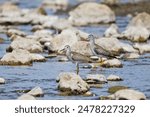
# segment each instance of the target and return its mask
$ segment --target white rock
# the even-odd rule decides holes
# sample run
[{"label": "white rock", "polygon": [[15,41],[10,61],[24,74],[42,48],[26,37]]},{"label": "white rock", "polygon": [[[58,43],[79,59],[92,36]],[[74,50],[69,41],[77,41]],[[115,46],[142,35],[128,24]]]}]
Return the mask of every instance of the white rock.
[{"label": "white rock", "polygon": [[124,54],[122,58],[127,59],[136,59],[140,57],[139,53],[127,53],[125,54]]},{"label": "white rock", "polygon": [[107,37],[117,37],[119,34],[120,33],[119,30],[118,26],[115,24],[113,24],[105,31],[104,36]]},{"label": "white rock", "polygon": [[111,95],[111,99],[112,98],[116,100],[119,100],[123,99],[128,100],[145,100],[146,98],[146,96],[141,92],[130,89],[122,89],[124,90],[120,90],[115,93],[116,94]]},{"label": "white rock", "polygon": [[22,31],[15,29],[10,29],[7,31],[7,35],[12,36],[13,35],[26,36],[26,33]]},{"label": "white rock", "polygon": [[69,13],[70,16],[69,19],[72,23],[73,24],[78,26],[91,24],[100,23],[107,23],[114,22],[115,20],[115,15],[114,13],[108,6],[96,3],[88,2],[87,3],[83,3],[81,4],[76,8],[72,11],[70,12]]},{"label": "white rock", "polygon": [[31,95],[35,97],[43,96],[44,94],[43,90],[38,86],[34,88],[26,94]]},{"label": "white rock", "polygon": [[32,39],[20,38],[21,39],[16,39],[12,42],[8,48],[8,51],[10,47],[11,50],[17,49],[21,49],[28,50],[30,52],[34,53],[43,52],[43,49],[41,44],[37,41]]},{"label": "white rock", "polygon": [[0,24],[8,24],[9,23],[14,25],[17,24],[28,24],[32,21],[31,20],[25,17],[17,17],[13,16],[11,17],[1,17],[0,20]]},{"label": "white rock", "polygon": [[30,54],[32,61],[41,62],[42,62],[46,61],[45,57],[39,54],[31,54],[33,53]]},{"label": "white rock", "polygon": [[32,61],[30,54],[28,51],[19,49],[20,50],[15,50],[10,53],[6,53],[2,58],[1,61],[3,65],[31,65]]},{"label": "white rock", "polygon": [[24,94],[19,97],[18,98],[17,100],[36,100],[34,97],[28,94]]},{"label": "white rock", "polygon": [[65,29],[67,30],[63,30],[61,33],[61,34],[55,36],[51,41],[51,47],[52,51],[57,51],[63,49],[65,45],[70,45],[70,46],[76,43],[79,39],[77,36],[75,31],[71,29]]},{"label": "white rock", "polygon": [[45,61],[45,58],[40,55],[36,54],[32,54],[26,50],[19,49],[15,49],[17,50],[13,50],[11,53],[6,53],[2,58],[0,61],[1,64],[4,65],[31,65],[33,61]]},{"label": "white rock", "polygon": [[127,27],[127,28],[122,34],[124,38],[130,40],[134,42],[143,42],[147,41],[150,35],[150,31],[149,33],[148,29],[144,28],[146,27],[140,26],[131,26]]},{"label": "white rock", "polygon": [[113,37],[109,38],[102,37],[102,38],[97,39],[95,40],[96,44],[100,45],[102,47],[106,50],[114,54],[114,55],[117,54],[121,53],[123,50],[123,48],[121,44],[123,43],[116,38],[111,38]]},{"label": "white rock", "polygon": [[1,11],[0,16],[5,17],[10,17],[15,16],[16,17],[21,15],[21,11],[18,6],[13,4],[10,2],[5,2],[4,4],[0,5],[0,9]]},{"label": "white rock", "polygon": [[49,8],[55,9],[58,10],[56,9],[66,10],[69,4],[69,1],[67,0],[44,0],[42,4],[45,6],[47,6]]},{"label": "white rock", "polygon": [[51,37],[53,33],[51,30],[42,29],[44,30],[36,30],[38,31],[34,32],[34,35],[40,37],[38,38]]},{"label": "white rock", "polygon": [[59,19],[54,21],[54,22],[49,21],[44,23],[43,26],[45,28],[49,28],[59,30],[63,30],[69,28],[73,27],[72,26],[71,22],[66,19],[61,19],[63,18],[60,19],[59,17]]},{"label": "white rock", "polygon": [[122,61],[120,61],[117,59],[110,59],[112,60],[107,60],[102,63],[102,66],[105,67],[122,67],[123,66],[121,62]]},{"label": "white rock", "polygon": [[134,50],[133,46],[127,43],[120,43],[120,45],[125,52],[137,53],[139,51],[135,49]]},{"label": "white rock", "polygon": [[141,44],[137,43],[132,46],[139,51],[141,55],[142,54],[148,52],[150,52],[150,42]]},{"label": "white rock", "polygon": [[79,53],[84,55],[89,56],[93,55],[88,42],[84,41],[79,41],[75,43],[71,46],[72,51]]},{"label": "white rock", "polygon": [[64,92],[66,92],[66,91],[71,93],[72,94],[82,94],[88,91],[89,89],[89,88],[88,84],[84,81],[83,82],[82,78],[78,75],[74,73],[65,72],[61,73],[60,73],[57,79],[58,82],[59,80],[58,89]]},{"label": "white rock", "polygon": [[86,82],[90,84],[100,84],[107,83],[106,77],[104,75],[100,74],[88,74],[86,77]]},{"label": "white rock", "polygon": [[29,19],[31,24],[37,25],[41,24],[39,25],[43,25],[45,22],[52,22],[52,23],[56,21],[57,19],[58,21],[58,16],[50,16],[40,15],[36,13],[37,14],[30,12],[32,13],[26,13],[24,17],[25,18]]},{"label": "white rock", "polygon": [[0,78],[0,84],[5,84],[5,79],[4,78]]},{"label": "white rock", "polygon": [[116,75],[111,74],[111,76],[110,74],[107,78],[107,81],[120,81],[124,80],[120,77]]},{"label": "white rock", "polygon": [[150,14],[149,14],[145,12],[141,13],[140,13],[131,20],[128,26],[139,26],[139,25],[144,27],[148,29],[150,32],[150,22],[149,24],[150,20]]}]

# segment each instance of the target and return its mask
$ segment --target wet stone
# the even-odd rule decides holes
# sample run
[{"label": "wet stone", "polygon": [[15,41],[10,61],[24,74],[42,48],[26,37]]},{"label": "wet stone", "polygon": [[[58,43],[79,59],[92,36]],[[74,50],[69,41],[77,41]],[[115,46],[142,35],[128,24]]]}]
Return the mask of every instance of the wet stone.
[{"label": "wet stone", "polygon": [[124,89],[128,89],[128,87],[124,86],[113,86],[109,88],[108,91],[110,93],[114,93],[120,90]]}]

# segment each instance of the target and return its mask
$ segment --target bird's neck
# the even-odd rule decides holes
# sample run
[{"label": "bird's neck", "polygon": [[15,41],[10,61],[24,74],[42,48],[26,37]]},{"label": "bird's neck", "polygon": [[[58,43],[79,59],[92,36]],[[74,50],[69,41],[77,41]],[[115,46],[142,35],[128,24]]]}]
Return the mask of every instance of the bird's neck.
[{"label": "bird's neck", "polygon": [[97,55],[95,52],[94,47],[95,49],[95,41],[94,40],[90,40],[90,48],[93,54],[93,55]]},{"label": "bird's neck", "polygon": [[74,61],[72,59],[71,50],[67,50],[66,53],[67,58],[71,61]]}]

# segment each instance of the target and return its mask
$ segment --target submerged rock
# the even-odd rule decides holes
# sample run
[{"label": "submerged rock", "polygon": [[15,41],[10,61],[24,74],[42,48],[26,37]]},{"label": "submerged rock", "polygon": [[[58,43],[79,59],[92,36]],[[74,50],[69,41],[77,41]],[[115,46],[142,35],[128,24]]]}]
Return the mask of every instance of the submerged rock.
[{"label": "submerged rock", "polygon": [[119,30],[118,26],[115,24],[113,24],[105,31],[104,36],[107,37],[117,37],[119,34],[120,33]]},{"label": "submerged rock", "polygon": [[58,85],[58,89],[61,91],[65,92],[69,92],[69,94],[73,94],[77,95],[78,94],[82,94],[86,93],[89,89],[89,88],[88,84],[84,81],[83,82],[82,78],[78,75],[74,73],[65,72],[61,73],[60,73],[57,79],[57,81],[59,81]]},{"label": "submerged rock", "polygon": [[45,58],[43,57],[41,56],[43,55],[33,54],[25,50],[19,49],[16,50],[14,50],[10,53],[6,53],[2,58],[0,61],[0,64],[3,65],[31,65],[33,61],[45,61]]},{"label": "submerged rock", "polygon": [[120,90],[113,94],[108,97],[110,97],[115,100],[145,100],[146,98],[146,96],[141,92],[135,90],[129,89],[124,89]]},{"label": "submerged rock", "polygon": [[0,38],[0,44],[4,42],[4,39]]},{"label": "submerged rock", "polygon": [[107,78],[107,81],[120,81],[124,80],[120,77],[116,75],[111,74],[111,76],[110,74]]},{"label": "submerged rock", "polygon": [[125,86],[113,86],[108,89],[108,93],[112,93],[111,94],[116,92],[120,90],[127,89],[129,88]]},{"label": "submerged rock", "polygon": [[107,60],[102,63],[102,66],[105,67],[109,68],[110,67],[123,67],[122,63],[120,63],[122,62],[117,59],[110,59],[112,60]]},{"label": "submerged rock", "polygon": [[26,94],[31,95],[35,97],[39,97],[44,96],[43,90],[39,87],[38,86],[34,88]]},{"label": "submerged rock", "polygon": [[115,15],[114,13],[108,6],[101,4],[89,2],[85,3],[83,3],[78,6],[78,7],[73,10],[74,11],[69,12],[70,18],[69,16],[69,21],[71,21],[73,25],[75,25],[79,26],[91,24],[102,23],[107,23],[114,22],[115,20]]},{"label": "submerged rock", "polygon": [[5,79],[0,77],[0,84],[5,84]]},{"label": "submerged rock", "polygon": [[19,96],[17,100],[36,100],[36,98],[31,95],[27,94],[24,94],[20,96],[20,98]]}]

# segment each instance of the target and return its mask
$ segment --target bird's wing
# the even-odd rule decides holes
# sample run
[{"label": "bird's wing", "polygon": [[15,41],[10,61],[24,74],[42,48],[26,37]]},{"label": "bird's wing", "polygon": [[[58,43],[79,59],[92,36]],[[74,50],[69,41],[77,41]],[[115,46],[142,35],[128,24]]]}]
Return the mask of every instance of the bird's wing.
[{"label": "bird's wing", "polygon": [[112,53],[100,46],[96,44],[95,45],[95,49],[94,47],[95,52],[99,55],[101,55],[109,57],[115,57]]},{"label": "bird's wing", "polygon": [[72,59],[75,61],[90,62],[92,62],[92,60],[88,57],[82,54],[76,52],[72,52]]}]

